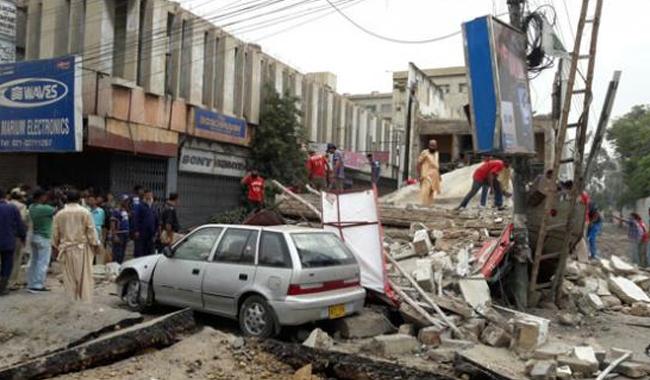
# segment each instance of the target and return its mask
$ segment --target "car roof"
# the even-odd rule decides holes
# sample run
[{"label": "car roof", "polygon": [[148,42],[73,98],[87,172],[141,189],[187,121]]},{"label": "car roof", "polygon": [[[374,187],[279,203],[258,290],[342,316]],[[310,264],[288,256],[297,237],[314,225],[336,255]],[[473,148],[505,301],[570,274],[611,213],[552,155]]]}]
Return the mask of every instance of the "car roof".
[{"label": "car roof", "polygon": [[317,228],[289,225],[265,226],[242,225],[240,224],[205,224],[196,228],[211,227],[222,227],[231,228],[229,227],[238,228],[260,228],[266,231],[278,232],[283,233],[312,233],[325,232],[329,233],[329,231],[326,231],[321,228]]}]

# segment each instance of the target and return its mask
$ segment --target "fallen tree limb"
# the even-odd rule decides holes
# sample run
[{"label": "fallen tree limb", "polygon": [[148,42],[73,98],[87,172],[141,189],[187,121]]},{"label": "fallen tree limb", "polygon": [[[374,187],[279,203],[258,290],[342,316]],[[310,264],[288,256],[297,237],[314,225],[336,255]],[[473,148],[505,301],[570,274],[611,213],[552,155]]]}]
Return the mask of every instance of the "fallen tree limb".
[{"label": "fallen tree limb", "polygon": [[396,260],[392,258],[389,254],[385,253],[385,256],[398,271],[407,279],[423,298],[424,300],[432,306],[437,314],[442,318],[446,325],[450,327],[459,337],[463,338],[464,334],[455,325],[432,299],[417,283],[412,277],[411,275],[406,272]]},{"label": "fallen tree limb", "polygon": [[422,316],[430,323],[435,326],[440,327],[445,327],[445,325],[440,321],[434,318],[414,300],[392,281],[388,280],[393,290],[395,290],[401,298],[417,312]]},{"label": "fallen tree limb", "polygon": [[601,380],[605,379],[607,375],[611,372],[619,365],[628,359],[632,356],[632,352],[631,351],[626,353],[612,362],[607,368],[600,373],[596,379],[597,380]]},{"label": "fallen tree limb", "polygon": [[100,337],[77,346],[35,359],[8,367],[0,369],[0,380],[39,379],[53,377],[58,375],[106,364],[112,363],[130,356],[147,348],[168,346],[176,342],[178,334],[195,328],[193,313],[190,309],[185,309]]}]

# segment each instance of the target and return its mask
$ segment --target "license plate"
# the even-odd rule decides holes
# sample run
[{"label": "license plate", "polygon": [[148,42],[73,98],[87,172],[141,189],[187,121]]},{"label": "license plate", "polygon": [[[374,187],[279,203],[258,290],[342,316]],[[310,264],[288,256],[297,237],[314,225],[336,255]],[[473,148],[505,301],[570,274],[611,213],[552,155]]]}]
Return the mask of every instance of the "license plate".
[{"label": "license plate", "polygon": [[344,303],[339,305],[334,305],[329,307],[329,317],[330,319],[334,319],[339,318],[345,316],[345,307]]}]

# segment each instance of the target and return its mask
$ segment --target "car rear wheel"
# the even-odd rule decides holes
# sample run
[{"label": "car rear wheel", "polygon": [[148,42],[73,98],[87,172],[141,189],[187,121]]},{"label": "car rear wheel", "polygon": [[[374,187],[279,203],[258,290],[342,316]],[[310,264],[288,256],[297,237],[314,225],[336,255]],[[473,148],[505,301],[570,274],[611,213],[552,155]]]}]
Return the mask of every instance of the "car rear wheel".
[{"label": "car rear wheel", "polygon": [[122,298],[125,303],[130,310],[138,312],[143,311],[146,307],[146,305],[143,301],[140,295],[141,289],[141,285],[138,276],[130,276],[124,284],[123,289],[123,294]]},{"label": "car rear wheel", "polygon": [[273,310],[263,298],[259,296],[249,296],[242,304],[239,311],[239,322],[240,328],[245,335],[255,337],[264,338],[273,336],[276,330],[275,327],[275,323],[276,319]]}]

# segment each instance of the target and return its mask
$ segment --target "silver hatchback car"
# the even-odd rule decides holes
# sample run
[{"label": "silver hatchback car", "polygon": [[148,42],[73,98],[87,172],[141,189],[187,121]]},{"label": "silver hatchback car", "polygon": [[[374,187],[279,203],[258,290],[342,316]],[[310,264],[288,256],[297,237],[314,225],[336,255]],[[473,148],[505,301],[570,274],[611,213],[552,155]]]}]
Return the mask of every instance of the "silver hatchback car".
[{"label": "silver hatchback car", "polygon": [[123,264],[117,280],[119,294],[130,308],[138,311],[155,303],[185,307],[238,320],[241,330],[248,336],[267,337],[277,334],[282,326],[298,325],[318,320],[339,318],[359,311],[364,307],[365,291],[360,284],[360,269],[352,252],[335,234],[318,229],[283,226],[264,227],[235,225],[205,225],[196,229],[161,254],[132,259]]}]

